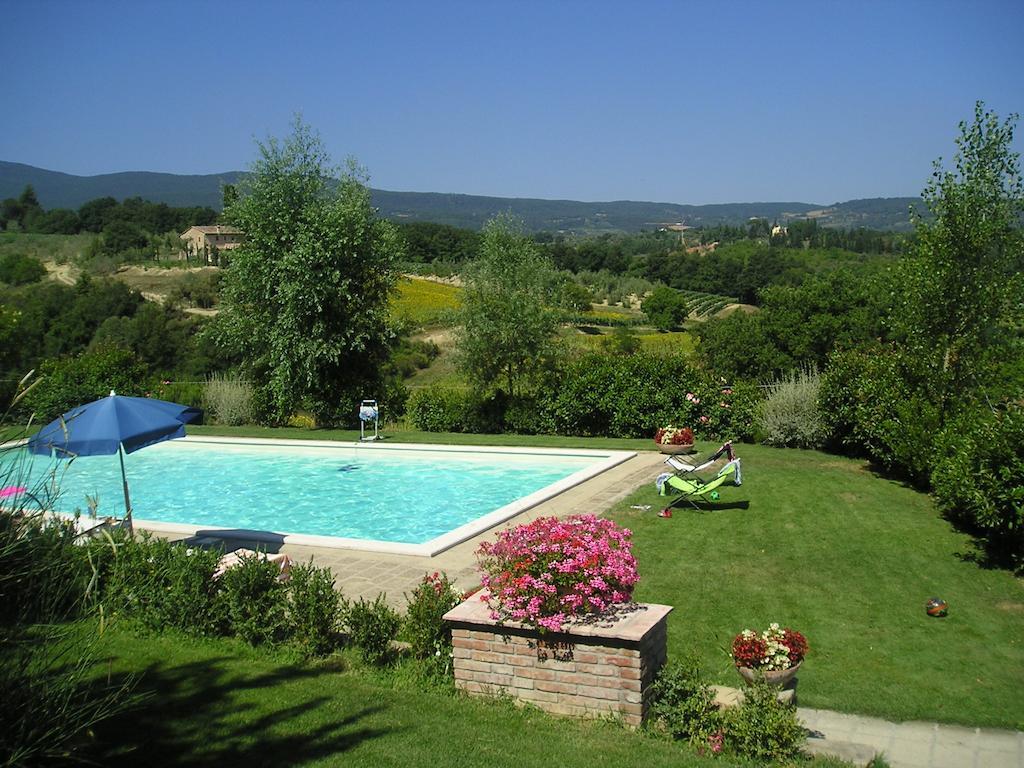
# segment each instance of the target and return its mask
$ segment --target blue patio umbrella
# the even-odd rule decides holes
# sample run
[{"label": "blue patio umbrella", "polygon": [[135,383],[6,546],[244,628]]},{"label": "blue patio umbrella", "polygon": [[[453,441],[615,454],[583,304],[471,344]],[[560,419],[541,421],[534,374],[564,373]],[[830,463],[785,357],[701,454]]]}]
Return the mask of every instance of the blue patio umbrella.
[{"label": "blue patio umbrella", "polygon": [[184,424],[194,422],[203,412],[196,408],[151,398],[120,396],[111,391],[108,397],[74,408],[40,429],[28,442],[28,449],[34,453],[68,459],[82,456],[118,454],[121,466],[127,523],[130,529],[132,511],[123,455],[156,443],[185,436]]}]

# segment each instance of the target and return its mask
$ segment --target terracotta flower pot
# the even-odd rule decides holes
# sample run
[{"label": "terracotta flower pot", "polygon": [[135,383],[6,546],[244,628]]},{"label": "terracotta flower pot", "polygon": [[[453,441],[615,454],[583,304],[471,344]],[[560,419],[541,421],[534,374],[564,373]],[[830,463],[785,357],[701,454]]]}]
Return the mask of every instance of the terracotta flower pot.
[{"label": "terracotta flower pot", "polygon": [[693,450],[694,445],[693,443],[685,444],[666,444],[658,443],[658,446],[661,453],[674,455],[687,453]]},{"label": "terracotta flower pot", "polygon": [[789,668],[782,670],[770,670],[754,669],[740,666],[735,668],[740,675],[749,685],[760,678],[773,685],[785,686],[795,677],[802,664],[802,661]]}]

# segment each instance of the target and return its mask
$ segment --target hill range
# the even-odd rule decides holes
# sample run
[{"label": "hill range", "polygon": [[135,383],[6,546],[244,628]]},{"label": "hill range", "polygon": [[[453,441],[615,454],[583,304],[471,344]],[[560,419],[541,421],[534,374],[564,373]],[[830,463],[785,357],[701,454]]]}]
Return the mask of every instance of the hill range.
[{"label": "hill range", "polygon": [[[422,192],[400,192],[372,189],[372,200],[381,215],[398,222],[427,221],[475,229],[498,213],[509,212],[521,218],[529,230],[590,234],[617,231],[633,232],[678,223],[690,226],[741,225],[755,217],[778,221],[814,218],[821,226],[901,231],[910,230],[909,207],[920,204],[919,198],[906,197],[861,199],[827,205],[794,202],[766,202],[695,205],[634,201],[585,202],[580,201],[498,197]],[[27,164],[0,161],[0,199],[18,196],[30,183],[44,208],[77,208],[90,199],[109,196],[119,199],[135,197],[176,206],[207,206],[220,209],[223,184],[237,184],[246,174],[236,171],[205,175],[184,175],[150,172],[125,172],[87,176],[80,176],[42,169]]]}]

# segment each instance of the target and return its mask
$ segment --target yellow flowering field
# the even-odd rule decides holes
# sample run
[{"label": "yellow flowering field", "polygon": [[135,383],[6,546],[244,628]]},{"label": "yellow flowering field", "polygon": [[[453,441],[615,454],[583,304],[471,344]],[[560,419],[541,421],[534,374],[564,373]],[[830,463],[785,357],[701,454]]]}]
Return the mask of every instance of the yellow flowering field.
[{"label": "yellow flowering field", "polygon": [[399,281],[398,288],[391,300],[391,310],[394,316],[403,318],[418,326],[437,324],[443,321],[446,315],[460,306],[459,296],[461,289],[452,285],[415,278],[402,277]]},{"label": "yellow flowering field", "polygon": [[[640,349],[645,352],[660,355],[680,354],[689,355],[693,353],[695,348],[693,336],[689,332],[681,331],[668,333],[637,333],[635,337],[640,342]],[[570,343],[580,350],[591,351],[597,351],[602,349],[611,342],[611,334],[606,332],[601,334],[573,334],[569,337]]]},{"label": "yellow flowering field", "polygon": [[638,336],[643,351],[656,354],[676,354],[681,353],[689,355],[693,353],[695,349],[694,338],[688,331],[648,334]]}]

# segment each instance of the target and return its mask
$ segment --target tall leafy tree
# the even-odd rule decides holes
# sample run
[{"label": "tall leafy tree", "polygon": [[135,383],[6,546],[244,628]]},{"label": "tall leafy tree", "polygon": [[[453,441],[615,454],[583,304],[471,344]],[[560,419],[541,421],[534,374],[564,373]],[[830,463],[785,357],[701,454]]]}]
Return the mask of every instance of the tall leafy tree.
[{"label": "tall leafy tree", "polygon": [[972,123],[962,122],[952,169],[945,169],[939,159],[922,196],[931,218],[916,218],[918,245],[913,258],[907,260],[902,276],[902,302],[893,324],[919,359],[933,368],[935,391],[950,407],[969,390],[983,384],[994,357],[1003,357],[1012,343],[1012,334],[1024,324],[1024,240],[1020,226],[1024,197],[1018,154],[1012,151],[1016,114],[1002,121],[978,101]]},{"label": "tall leafy tree", "polygon": [[241,356],[251,374],[267,420],[280,423],[297,409],[308,408],[321,423],[334,424],[354,417],[358,398],[379,392],[381,373],[394,334],[389,324],[388,297],[397,280],[395,264],[401,253],[396,227],[375,215],[364,173],[351,161],[338,184],[329,181],[333,171],[319,137],[298,118],[290,135],[282,141],[272,138],[258,145],[258,154],[237,200],[224,216],[246,234],[243,245],[234,251],[225,277],[221,312],[212,330],[224,350]]},{"label": "tall leafy tree", "polygon": [[553,357],[555,350],[554,340],[558,325],[558,312],[553,306],[557,276],[551,262],[523,232],[520,223],[508,216],[499,216],[487,223],[483,229],[479,256],[465,270],[458,350],[460,367],[473,384],[484,391],[503,387],[510,396],[521,395],[534,378]]},{"label": "tall leafy tree", "polygon": [[666,286],[659,285],[655,288],[651,295],[644,299],[641,305],[642,310],[652,324],[660,330],[671,331],[685,319],[688,313],[688,304],[680,292]]}]

